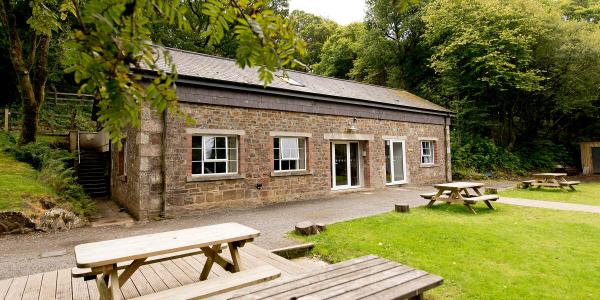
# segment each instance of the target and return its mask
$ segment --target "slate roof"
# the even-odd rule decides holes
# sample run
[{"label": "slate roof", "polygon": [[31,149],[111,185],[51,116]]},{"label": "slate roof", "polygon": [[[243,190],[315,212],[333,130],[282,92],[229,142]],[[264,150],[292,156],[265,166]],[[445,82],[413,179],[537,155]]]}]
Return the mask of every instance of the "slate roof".
[{"label": "slate roof", "polygon": [[[380,103],[447,113],[452,113],[451,111],[406,91],[352,81],[320,76],[309,73],[287,70],[287,76],[303,86],[290,84],[276,75],[273,81],[266,89],[274,89],[312,94],[319,96],[340,97],[368,102]],[[171,55],[180,77],[192,77],[199,80],[214,80],[258,87],[263,87],[255,67],[242,69],[237,66],[235,60],[171,48],[167,48]],[[160,68],[167,69],[163,59],[159,59],[158,63]]]}]

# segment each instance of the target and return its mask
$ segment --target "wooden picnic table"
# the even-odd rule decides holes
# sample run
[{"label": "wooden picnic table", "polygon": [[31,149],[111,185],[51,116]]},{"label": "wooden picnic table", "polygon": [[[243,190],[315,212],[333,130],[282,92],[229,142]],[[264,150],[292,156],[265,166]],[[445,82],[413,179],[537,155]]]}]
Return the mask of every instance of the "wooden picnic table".
[{"label": "wooden picnic table", "polygon": [[563,189],[567,185],[571,190],[575,191],[574,185],[581,183],[578,181],[569,181],[566,179],[567,173],[537,173],[533,174],[534,180],[523,181],[528,186],[540,188],[541,187],[550,187]]},{"label": "wooden picnic table", "polygon": [[286,280],[274,281],[249,287],[213,297],[208,299],[301,299],[421,299],[424,292],[442,284],[444,279],[433,274],[378,257],[374,255],[369,255],[331,265],[299,277]]},{"label": "wooden picnic table", "polygon": [[[439,191],[433,196],[432,196],[430,201],[427,205],[427,207],[431,207],[436,201],[442,201],[448,203],[464,204],[472,213],[476,213],[471,205],[479,201],[483,201],[489,209],[495,210],[490,201],[496,201],[499,197],[495,195],[483,195],[479,189],[484,186],[484,184],[475,182],[453,182],[449,183],[437,184],[433,186]],[[469,189],[473,190],[470,193]]]},{"label": "wooden picnic table", "polygon": [[[102,299],[120,299],[120,288],[130,277],[148,258],[163,255],[194,249],[201,249],[207,258],[202,271],[199,275],[200,280],[205,280],[208,276],[214,263],[233,273],[240,271],[240,257],[238,249],[259,236],[260,232],[249,227],[236,223],[221,224],[124,238],[78,245],[75,248],[76,263],[78,268],[89,268],[94,272],[99,273],[96,277],[96,282]],[[231,261],[219,255],[223,244],[227,244],[231,255]],[[117,264],[130,262],[119,276]]]}]

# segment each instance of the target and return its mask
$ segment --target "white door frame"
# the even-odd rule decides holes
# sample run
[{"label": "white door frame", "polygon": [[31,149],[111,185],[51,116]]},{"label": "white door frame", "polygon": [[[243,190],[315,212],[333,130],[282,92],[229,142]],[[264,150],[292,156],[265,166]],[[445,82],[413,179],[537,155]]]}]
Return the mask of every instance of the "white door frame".
[{"label": "white door frame", "polygon": [[[404,184],[408,182],[407,176],[406,159],[406,141],[399,139],[387,139],[384,141],[389,142],[389,145],[385,145],[385,147],[388,147],[390,160],[390,167],[391,177],[392,181],[388,183],[386,179],[386,185],[391,185]],[[404,173],[403,180],[399,181],[394,180],[395,177],[394,160],[393,143],[402,143],[403,171]],[[387,166],[387,161],[386,164]]]},{"label": "white door frame", "polygon": [[[358,188],[362,187],[362,181],[363,183],[362,175],[363,177],[362,168],[362,149],[360,141],[331,141],[331,164],[332,186],[332,190],[338,190],[347,189]],[[336,182],[335,157],[335,145],[339,145],[337,144],[342,144],[346,145],[347,171],[348,184],[344,185],[337,185]],[[358,145],[358,151],[357,155],[358,157],[357,161],[358,181],[358,185],[351,185],[351,169],[350,148],[350,144],[355,143]]]}]

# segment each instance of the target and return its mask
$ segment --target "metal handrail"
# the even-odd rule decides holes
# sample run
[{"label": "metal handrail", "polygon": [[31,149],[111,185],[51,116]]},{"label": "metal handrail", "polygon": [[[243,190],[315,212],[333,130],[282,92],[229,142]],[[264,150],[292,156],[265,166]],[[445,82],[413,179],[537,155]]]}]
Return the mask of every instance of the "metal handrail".
[{"label": "metal handrail", "polygon": [[81,131],[77,130],[77,143],[78,159],[78,167],[81,162],[81,158],[80,141],[80,132]]}]

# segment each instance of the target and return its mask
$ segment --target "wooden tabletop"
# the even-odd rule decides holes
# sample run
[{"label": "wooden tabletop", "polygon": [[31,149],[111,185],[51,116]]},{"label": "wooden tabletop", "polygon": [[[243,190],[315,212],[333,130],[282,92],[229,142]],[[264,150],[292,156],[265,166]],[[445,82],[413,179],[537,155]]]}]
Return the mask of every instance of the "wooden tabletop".
[{"label": "wooden tabletop", "polygon": [[369,255],[328,266],[298,278],[261,284],[215,297],[219,299],[321,299],[406,299],[422,293],[443,283],[443,279],[438,276],[372,255]]},{"label": "wooden tabletop", "polygon": [[484,184],[483,183],[471,182],[453,182],[449,183],[439,184],[434,185],[435,188],[440,189],[461,189],[472,188],[476,188],[484,186]]},{"label": "wooden tabletop", "polygon": [[533,176],[542,177],[560,177],[567,176],[567,173],[535,173],[537,174],[533,174]]},{"label": "wooden tabletop", "polygon": [[77,245],[75,248],[75,253],[77,266],[81,268],[105,266],[120,262],[144,258],[196,248],[237,241],[240,241],[252,239],[260,235],[259,231],[237,223],[226,223],[222,224],[178,230],[111,240]]}]

